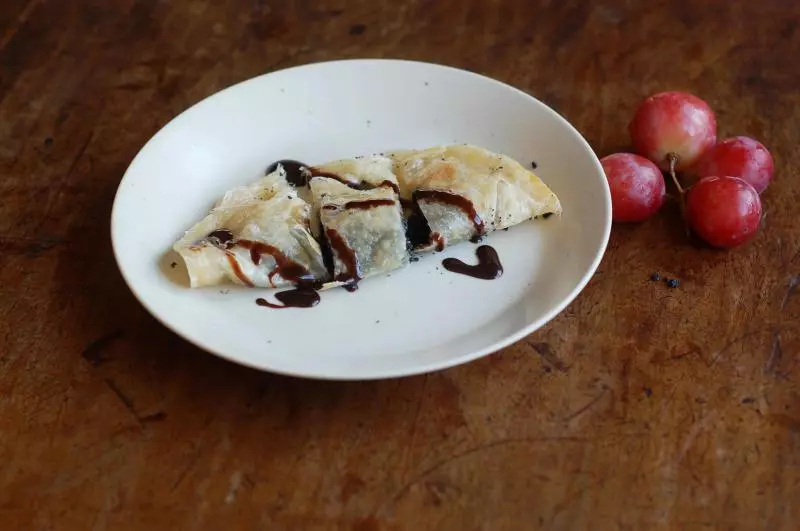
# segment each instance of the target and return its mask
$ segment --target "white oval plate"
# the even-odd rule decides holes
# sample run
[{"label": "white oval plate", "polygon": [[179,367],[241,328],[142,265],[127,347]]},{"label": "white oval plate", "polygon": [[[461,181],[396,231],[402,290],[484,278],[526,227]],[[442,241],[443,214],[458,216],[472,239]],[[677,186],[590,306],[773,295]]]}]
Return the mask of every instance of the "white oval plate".
[{"label": "white oval plate", "polygon": [[[562,311],[581,291],[599,264],[607,244],[611,222],[610,194],[600,163],[582,136],[565,120],[533,97],[502,83],[471,73],[439,65],[391,60],[358,60],[314,64],[272,73],[240,83],[202,101],[172,120],[146,144],[127,170],[116,195],[111,222],[113,246],[121,273],[137,298],[161,322],[199,347],[240,364],[283,374],[330,379],[372,379],[417,374],[457,365],[491,353],[530,334]],[[258,178],[272,161],[289,157],[314,164],[340,158],[406,148],[421,148],[457,142],[473,143],[510,156],[527,165],[535,160],[538,174],[562,200],[563,217],[527,223],[488,236],[487,242],[497,249],[506,273],[498,280],[484,281],[446,272],[441,266],[442,257],[453,256],[474,262],[475,244],[465,243],[424,258],[391,275],[363,281],[355,294],[338,288],[321,293],[321,304],[311,309],[272,310],[255,305],[255,299],[267,291],[228,286],[212,289],[188,289],[181,260],[168,249],[226,190]]]}]

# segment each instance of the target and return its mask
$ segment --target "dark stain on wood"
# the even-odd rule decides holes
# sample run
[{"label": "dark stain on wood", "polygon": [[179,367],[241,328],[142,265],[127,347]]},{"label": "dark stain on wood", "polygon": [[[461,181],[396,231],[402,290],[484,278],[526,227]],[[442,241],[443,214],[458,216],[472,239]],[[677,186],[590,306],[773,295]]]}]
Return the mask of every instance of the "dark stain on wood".
[{"label": "dark stain on wood", "polygon": [[116,330],[100,337],[94,340],[86,346],[81,355],[87,361],[94,367],[97,367],[110,360],[105,356],[107,348],[114,342],[123,336],[123,330]]},{"label": "dark stain on wood", "polygon": [[443,477],[441,478],[427,480],[422,483],[425,490],[428,501],[431,505],[438,507],[447,503],[448,497],[451,499],[457,499],[460,492],[458,488],[455,487],[449,479]]},{"label": "dark stain on wood", "polygon": [[795,418],[788,415],[782,414],[769,414],[766,418],[773,423],[793,433],[800,433],[800,419]]},{"label": "dark stain on wood", "polygon": [[146,415],[139,417],[139,419],[142,423],[155,422],[159,422],[164,421],[167,417],[167,413],[163,411],[158,411],[158,412]]},{"label": "dark stain on wood", "polygon": [[351,498],[365,487],[366,483],[362,478],[355,474],[347,472],[344,476],[340,490],[340,500],[343,504],[348,502]]},{"label": "dark stain on wood", "polygon": [[569,368],[556,354],[550,344],[546,342],[539,342],[531,345],[544,361],[551,365],[552,367],[561,372],[567,372]]},{"label": "dark stain on wood", "polygon": [[364,24],[355,24],[350,27],[349,31],[349,35],[356,36],[358,36],[364,34],[367,28],[368,27]]},{"label": "dark stain on wood", "polygon": [[360,518],[354,522],[351,528],[352,531],[381,531],[381,523],[373,514],[364,518]]}]

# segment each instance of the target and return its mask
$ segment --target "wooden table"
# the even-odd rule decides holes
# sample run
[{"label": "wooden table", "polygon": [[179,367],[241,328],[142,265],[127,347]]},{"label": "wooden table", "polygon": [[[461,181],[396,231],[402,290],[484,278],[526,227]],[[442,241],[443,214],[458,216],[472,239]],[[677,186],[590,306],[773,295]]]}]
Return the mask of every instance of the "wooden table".
[{"label": "wooden table", "polygon": [[[800,4],[791,0],[557,1],[417,1],[5,0],[0,5],[0,499],[0,527],[7,529],[255,529],[438,530],[799,529],[800,525],[800,124]],[[268,71],[320,60],[367,56],[435,61],[477,71],[515,85],[551,104],[580,130],[601,155],[627,146],[626,125],[637,102],[651,92],[680,87],[709,100],[718,113],[721,136],[746,133],[762,140],[776,157],[777,179],[763,196],[767,213],[762,233],[754,243],[730,252],[714,252],[685,242],[674,205],[643,225],[615,227],[601,268],[581,296],[547,327],[500,353],[457,368],[425,376],[368,383],[325,383],[267,375],[217,359],[184,342],[149,316],[125,287],[112,258],[108,227],[111,204],[120,178],[139,147],[175,114],[225,86]],[[678,290],[647,280],[652,271],[682,279]]]}]

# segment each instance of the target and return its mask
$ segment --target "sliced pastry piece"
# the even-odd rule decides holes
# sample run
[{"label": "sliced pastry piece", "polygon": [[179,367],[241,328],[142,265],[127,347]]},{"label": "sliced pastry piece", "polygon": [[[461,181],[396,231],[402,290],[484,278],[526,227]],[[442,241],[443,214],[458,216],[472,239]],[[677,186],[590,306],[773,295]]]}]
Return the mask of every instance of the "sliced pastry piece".
[{"label": "sliced pastry piece", "polygon": [[391,271],[405,265],[408,261],[405,232],[396,179],[392,171],[392,160],[376,156],[334,162],[313,168],[310,186],[315,209],[319,212],[323,233],[331,252],[333,277],[336,282],[355,287],[359,280]]},{"label": "sliced pastry piece", "polygon": [[284,169],[280,167],[270,174],[249,185],[233,189],[226,194],[205,218],[192,227],[173,247],[186,263],[191,287],[200,287],[231,282],[248,286],[271,287],[319,284],[328,279],[320,246],[310,233],[310,205],[298,197],[296,189],[287,182]]},{"label": "sliced pastry piece", "polygon": [[476,241],[489,232],[509,227],[538,216],[561,213],[561,206],[557,197],[537,176],[509,157],[470,145],[452,145],[417,151],[407,151],[391,154],[403,199],[411,200],[427,222],[431,234],[427,242],[417,246],[417,250],[440,249],[467,240]]}]

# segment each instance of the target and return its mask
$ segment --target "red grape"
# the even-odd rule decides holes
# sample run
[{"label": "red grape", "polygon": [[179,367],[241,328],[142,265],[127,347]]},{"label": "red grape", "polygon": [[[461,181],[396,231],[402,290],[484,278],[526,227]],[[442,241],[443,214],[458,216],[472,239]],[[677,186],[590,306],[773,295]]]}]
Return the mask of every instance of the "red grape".
[{"label": "red grape", "polygon": [[662,172],[650,161],[638,155],[626,153],[618,153],[602,158],[601,163],[609,183],[612,200],[612,220],[620,222],[631,222],[642,221],[653,215],[662,206],[665,196],[665,184]]},{"label": "red grape", "polygon": [[713,146],[700,160],[695,169],[696,174],[700,177],[719,175],[738,177],[751,184],[759,194],[767,187],[773,177],[774,165],[772,157],[768,150],[759,142],[751,138],[741,136],[727,139]]},{"label": "red grape", "polygon": [[701,99],[691,94],[683,92],[663,92],[649,97],[640,104],[629,126],[629,132],[636,151],[653,161],[664,170],[670,170],[669,154],[677,155],[675,170],[683,170],[695,164],[702,154],[716,142],[716,118],[710,107]]},{"label": "red grape", "polygon": [[692,229],[704,240],[713,246],[723,248],[731,248],[749,241],[756,235],[761,220],[762,208],[758,192],[747,182],[737,177],[721,176],[706,176],[699,181],[688,191],[686,206],[687,218]]}]

